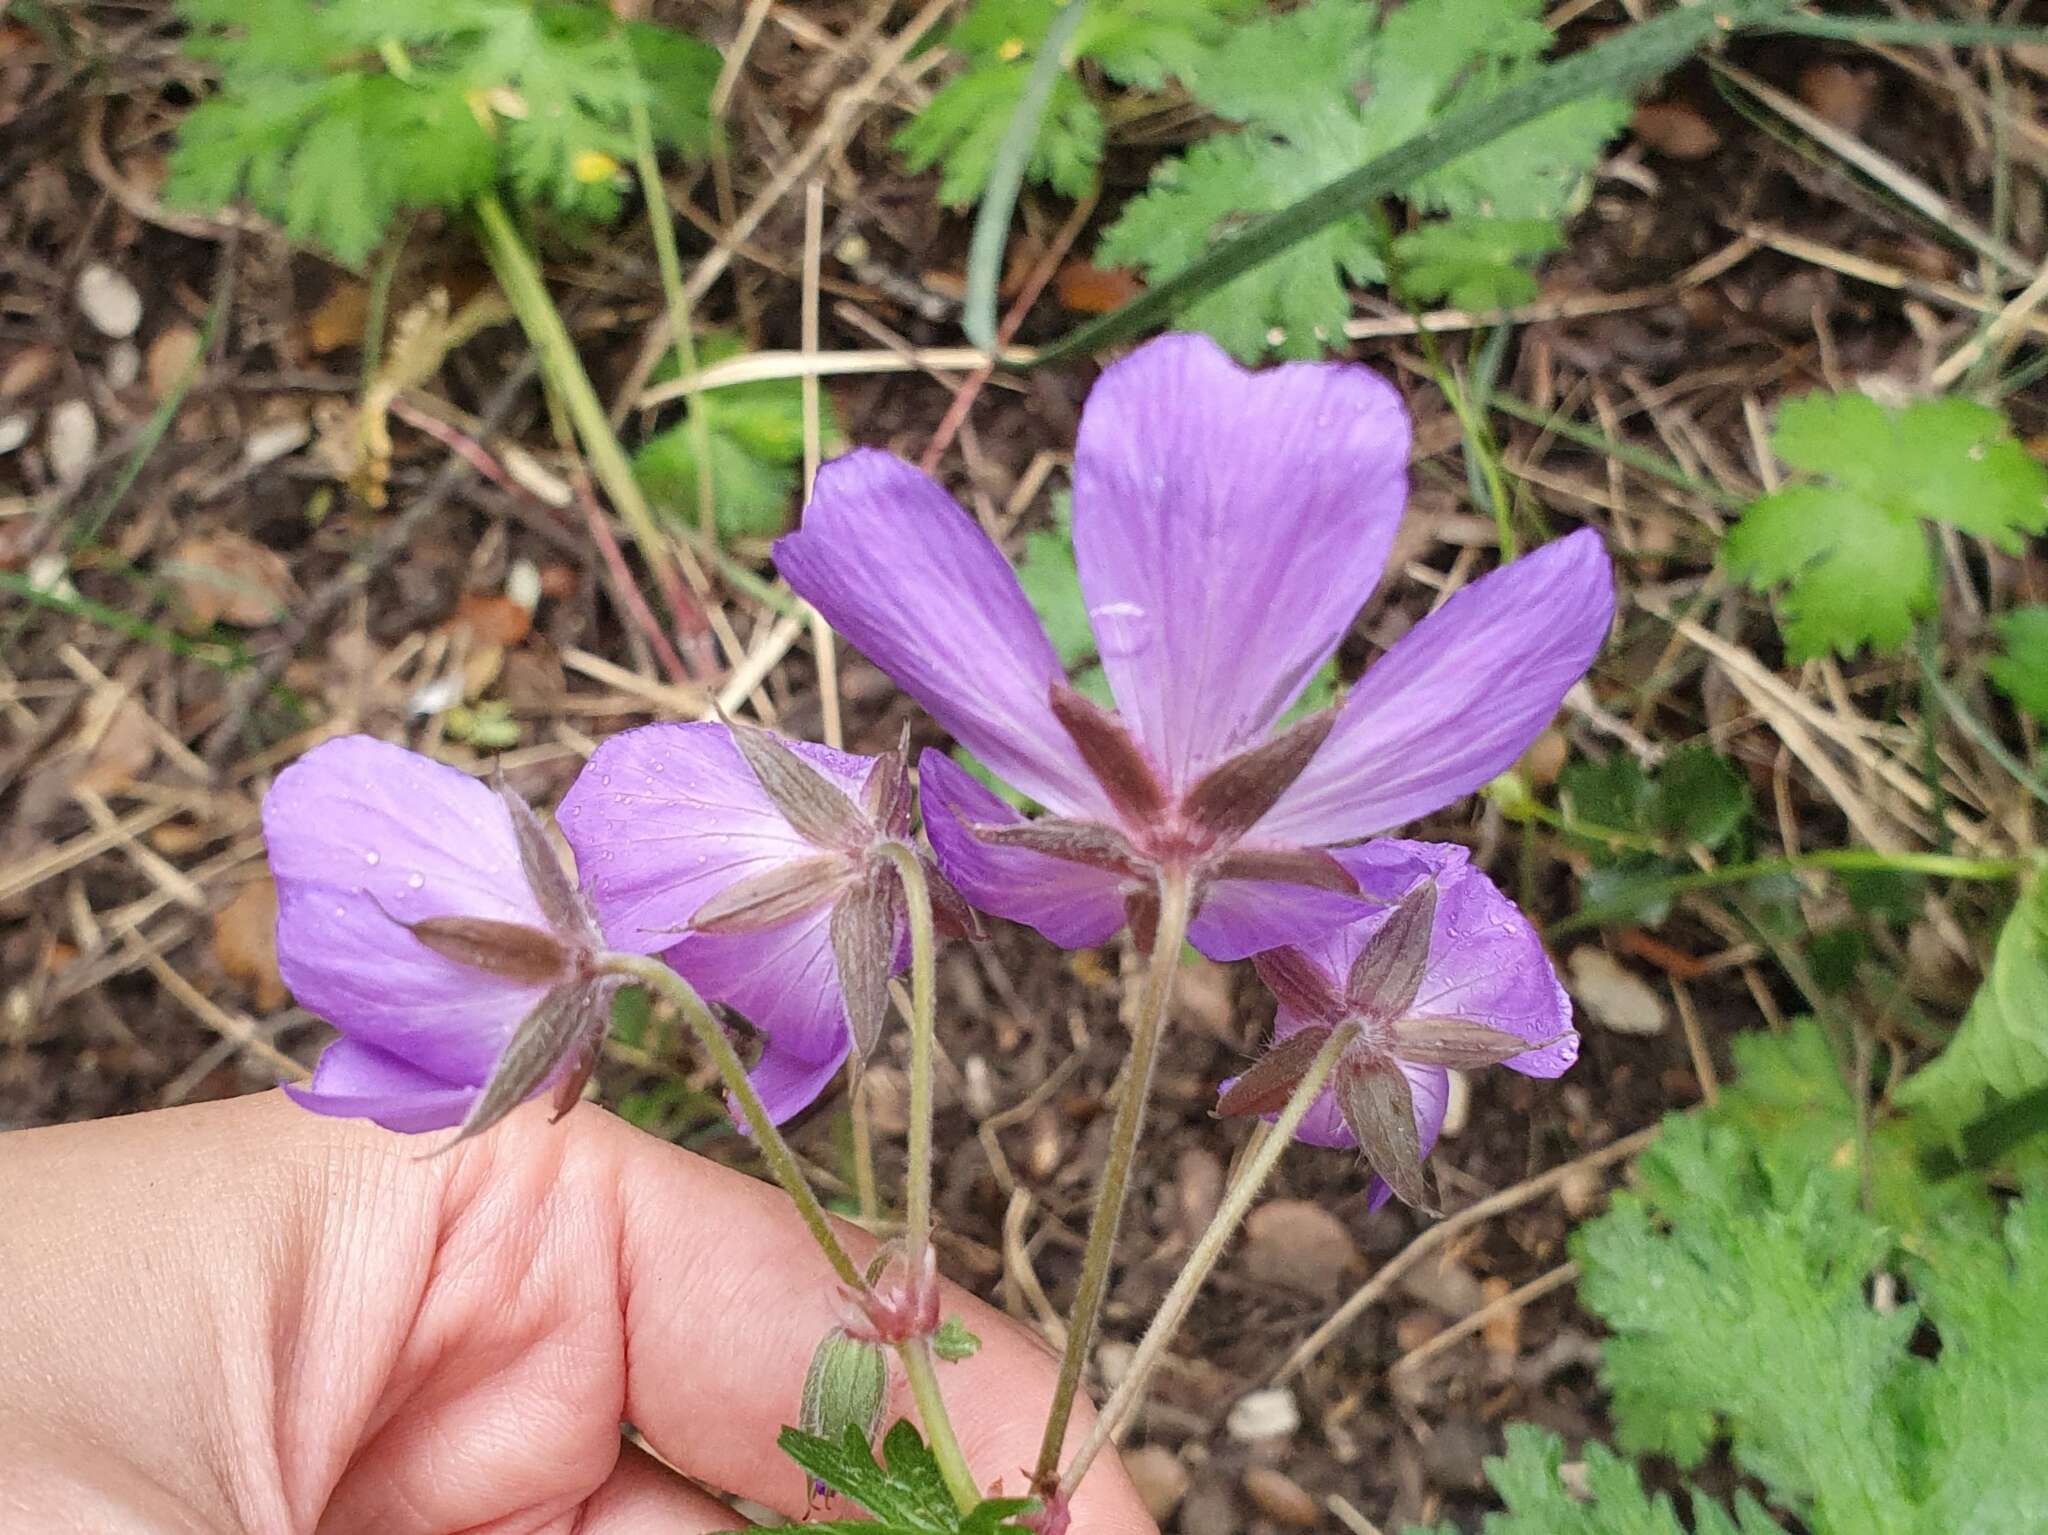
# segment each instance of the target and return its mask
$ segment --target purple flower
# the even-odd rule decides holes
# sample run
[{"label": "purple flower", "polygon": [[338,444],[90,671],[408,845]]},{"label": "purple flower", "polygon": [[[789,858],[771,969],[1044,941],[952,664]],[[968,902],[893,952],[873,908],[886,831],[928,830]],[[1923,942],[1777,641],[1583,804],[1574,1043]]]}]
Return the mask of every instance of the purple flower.
[{"label": "purple flower", "polygon": [[[807,1106],[834,1077],[852,1047],[869,1052],[886,1015],[888,977],[904,966],[907,927],[901,882],[883,847],[909,838],[911,798],[902,754],[867,757],[782,739],[756,727],[697,723],[649,725],[603,741],[561,804],[559,816],[610,944],[632,953],[658,953],[706,998],[738,1010],[764,1035],[763,1051],[750,1076],[771,1117],[779,1122]],[[943,914],[965,912],[933,870],[928,876]]]},{"label": "purple flower", "polygon": [[1298,1138],[1321,1146],[1361,1146],[1375,1173],[1371,1203],[1376,1208],[1392,1192],[1413,1206],[1429,1207],[1421,1166],[1441,1131],[1448,1094],[1448,1069],[1500,1064],[1534,1077],[1559,1077],[1578,1056],[1570,1003],[1532,926],[1458,846],[1388,839],[1337,852],[1366,895],[1387,904],[1366,918],[1297,947],[1279,948],[1257,956],[1253,964],[1279,1001],[1273,1047],[1242,1075],[1223,1085],[1218,1112],[1273,1114],[1283,1105],[1334,1029],[1350,1021],[1359,1028],[1297,1132]]},{"label": "purple flower", "polygon": [[856,451],[823,467],[800,530],[776,543],[778,567],[794,588],[996,773],[1048,809],[1027,822],[938,752],[920,759],[926,828],[943,869],[973,906],[1027,923],[1066,947],[1100,944],[1128,920],[1148,939],[1160,873],[1180,870],[1194,882],[1193,942],[1214,959],[1236,959],[1354,919],[1361,908],[1349,874],[1325,849],[1419,818],[1477,787],[1513,762],[1592,661],[1612,614],[1610,564],[1593,532],[1574,534],[1473,583],[1412,629],[1367,671],[1340,708],[1275,727],[1338,642],[1379,578],[1405,501],[1409,422],[1394,389],[1359,366],[1294,364],[1249,374],[1202,336],[1165,336],[1106,370],[1087,402],[1075,455],[1073,532],[1081,585],[1118,712],[1108,713],[1074,692],[1001,551],[932,479],[882,451]]},{"label": "purple flower", "polygon": [[332,1023],[343,1036],[323,1052],[309,1086],[285,1088],[298,1103],[323,1114],[368,1118],[393,1131],[419,1132],[459,1125],[472,1136],[552,1083],[559,1113],[574,1105],[604,1035],[616,980],[593,972],[600,941],[590,912],[557,861],[540,825],[523,801],[451,767],[374,738],[358,735],[327,741],[281,772],[262,803],[262,823],[278,894],[277,949],[280,973],[300,1002]]}]

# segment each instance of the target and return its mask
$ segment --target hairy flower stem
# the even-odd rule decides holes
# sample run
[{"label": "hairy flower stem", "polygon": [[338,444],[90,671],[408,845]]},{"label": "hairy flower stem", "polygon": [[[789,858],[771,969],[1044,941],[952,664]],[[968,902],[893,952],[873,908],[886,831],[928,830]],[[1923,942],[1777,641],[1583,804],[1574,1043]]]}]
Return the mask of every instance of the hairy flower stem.
[{"label": "hairy flower stem", "polygon": [[[636,169],[654,242],[658,265],[683,382],[694,382],[698,372],[689,298],[684,288],[672,217],[660,177],[648,108],[638,99],[629,104],[629,119],[634,139]],[[691,400],[687,419],[695,465],[696,492],[701,531],[707,551],[717,549],[716,503],[712,471],[708,414],[700,397]]]},{"label": "hairy flower stem", "polygon": [[[893,862],[904,889],[911,943],[911,1056],[906,1207],[906,1264],[909,1275],[921,1275],[932,1232],[934,1100],[933,1082],[936,1047],[936,940],[929,884],[914,848],[891,841],[880,849]],[[931,1451],[961,1512],[970,1512],[981,1496],[961,1451],[938,1385],[934,1358],[927,1337],[906,1339],[898,1348]]]},{"label": "hairy flower stem", "polygon": [[968,1466],[949,1417],[937,1379],[935,1361],[929,1339],[920,1337],[903,1341],[897,1350],[926,1434],[927,1442],[949,1491],[961,1513],[971,1513],[982,1497]]},{"label": "hairy flower stem", "polygon": [[1347,1022],[1332,1032],[1283,1107],[1275,1123],[1256,1127],[1247,1157],[1208,1226],[1157,1309],[1124,1374],[1061,1478],[1060,1495],[1070,1500],[1094,1460],[1142,1399],[1146,1386],[1200,1290],[1242,1222],[1335,1067],[1339,1056],[1359,1031],[1356,1022]]},{"label": "hairy flower stem", "polygon": [[543,376],[563,402],[595,476],[615,510],[621,515],[658,583],[666,569],[666,544],[620,443],[575,350],[573,340],[547,292],[539,268],[496,194],[485,194],[472,205],[482,231],[484,250],[493,272],[537,356]]},{"label": "hairy flower stem", "polygon": [[1056,1478],[1068,1423],[1090,1350],[1126,1199],[1128,1184],[1150,1091],[1158,1043],[1171,1003],[1174,982],[1190,914],[1190,887],[1185,873],[1169,873],[1160,880],[1160,909],[1133,1034],[1123,1096],[1117,1110],[1089,1233],[1065,1348],[1033,1480],[1033,1486],[1043,1492]]},{"label": "hairy flower stem", "polygon": [[935,1022],[935,935],[928,883],[916,853],[908,846],[890,842],[881,849],[894,863],[904,888],[911,942],[911,1054],[906,1205],[907,1258],[912,1274],[918,1273],[931,1238],[932,1214]]},{"label": "hairy flower stem", "polygon": [[658,958],[615,952],[600,957],[599,968],[639,982],[671,1003],[698,1038],[739,1106],[753,1138],[775,1179],[791,1197],[801,1218],[841,1281],[857,1293],[867,1292],[865,1279],[832,1230],[829,1217],[811,1189],[792,1151],[764,1107],[729,1039],[694,988]]}]

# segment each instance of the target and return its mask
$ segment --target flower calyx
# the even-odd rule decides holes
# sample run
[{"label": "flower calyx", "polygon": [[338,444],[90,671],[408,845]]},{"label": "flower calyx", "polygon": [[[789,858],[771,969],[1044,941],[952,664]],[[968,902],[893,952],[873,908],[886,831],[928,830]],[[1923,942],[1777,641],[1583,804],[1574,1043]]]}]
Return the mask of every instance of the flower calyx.
[{"label": "flower calyx", "polygon": [[444,1152],[490,1128],[552,1080],[554,1117],[559,1119],[578,1103],[610,1024],[612,998],[623,980],[598,968],[604,944],[590,904],[565,873],[534,810],[505,784],[500,772],[495,788],[511,820],[524,879],[548,925],[543,927],[466,915],[434,917],[408,922],[386,913],[436,954],[500,979],[548,989],[512,1032],[477,1097]]},{"label": "flower calyx", "polygon": [[841,1287],[844,1332],[855,1340],[892,1347],[916,1339],[932,1337],[941,1327],[941,1295],[934,1250],[927,1244],[915,1260],[891,1243],[870,1264],[865,1291]]},{"label": "flower calyx", "polygon": [[856,802],[770,730],[728,720],[732,740],[766,796],[813,852],[736,882],[702,905],[688,924],[692,932],[743,933],[763,930],[830,905],[829,934],[857,1060],[865,1060],[879,1039],[888,1009],[888,984],[907,902],[892,848],[906,848],[919,860],[932,900],[937,930],[952,936],[982,936],[978,917],[911,840],[912,791],[906,742],[876,758]]},{"label": "flower calyx", "polygon": [[1166,871],[1180,871],[1191,877],[1196,906],[1209,885],[1220,878],[1282,882],[1356,895],[1357,881],[1324,849],[1308,847],[1244,846],[1243,840],[1305,770],[1335,723],[1334,709],[1312,714],[1214,767],[1177,795],[1163,782],[1124,722],[1062,681],[1050,687],[1049,707],[1109,800],[1118,824],[1055,815],[1012,824],[974,823],[967,829],[987,846],[1022,849],[1111,872],[1128,881],[1127,916],[1140,949],[1148,951],[1157,916],[1157,887]]}]

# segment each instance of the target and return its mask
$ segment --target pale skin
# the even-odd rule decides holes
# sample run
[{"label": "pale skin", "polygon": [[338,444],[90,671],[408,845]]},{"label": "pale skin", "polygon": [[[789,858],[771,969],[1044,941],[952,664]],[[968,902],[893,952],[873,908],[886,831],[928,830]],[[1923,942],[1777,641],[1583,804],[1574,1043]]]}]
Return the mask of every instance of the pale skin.
[{"label": "pale skin", "polygon": [[[699,1535],[740,1521],[682,1474],[798,1517],[806,1511],[805,1477],[774,1448],[776,1431],[793,1418],[810,1349],[837,1318],[831,1273],[779,1190],[653,1139],[588,1104],[554,1125],[537,1103],[450,1155],[420,1161],[435,1141],[314,1115],[270,1095],[0,1137],[0,1529],[99,1535],[353,1535]],[[1053,1389],[1055,1362],[1033,1335],[950,1286],[944,1304],[984,1340],[975,1359],[943,1368],[944,1387],[966,1456],[985,1486],[1020,1493]],[[1075,1501],[1073,1529],[1092,1535],[1145,1535],[1155,1529],[1119,1468],[1101,1464]],[[633,1423],[660,1459],[621,1442],[620,1423]],[[849,1228],[841,1236],[859,1257],[873,1246]],[[891,1409],[908,1412],[899,1371]]]}]

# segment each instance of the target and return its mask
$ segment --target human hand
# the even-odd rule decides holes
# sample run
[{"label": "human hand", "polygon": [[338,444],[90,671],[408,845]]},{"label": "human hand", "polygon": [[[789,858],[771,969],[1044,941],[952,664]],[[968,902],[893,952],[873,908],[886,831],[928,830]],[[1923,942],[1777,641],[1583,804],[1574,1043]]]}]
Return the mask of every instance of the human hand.
[{"label": "human hand", "polygon": [[[0,1529],[48,1532],[316,1532],[685,1535],[734,1527],[730,1510],[619,1436],[622,1420],[688,1476],[797,1516],[806,1509],[806,1479],[775,1447],[776,1432],[793,1418],[811,1349],[836,1320],[833,1275],[780,1191],[654,1139],[587,1105],[551,1126],[539,1104],[443,1157],[419,1160],[420,1141],[302,1112],[272,1095],[6,1136],[0,1172]],[[945,1369],[947,1398],[965,1453],[984,1485],[1021,1493],[1051,1394],[1054,1364],[1028,1332],[952,1289],[944,1301],[984,1342],[974,1359]],[[1119,1468],[1102,1466],[1075,1500],[1073,1529],[1092,1535],[1135,1535],[1153,1528]],[[910,1412],[899,1377],[889,1403],[891,1418]],[[856,1231],[841,1233],[858,1257],[872,1249]]]}]

